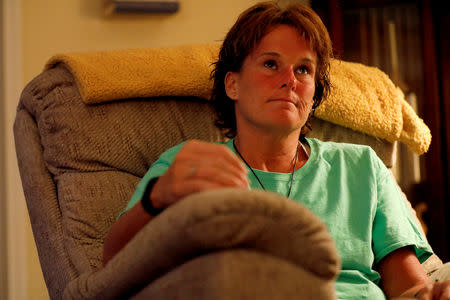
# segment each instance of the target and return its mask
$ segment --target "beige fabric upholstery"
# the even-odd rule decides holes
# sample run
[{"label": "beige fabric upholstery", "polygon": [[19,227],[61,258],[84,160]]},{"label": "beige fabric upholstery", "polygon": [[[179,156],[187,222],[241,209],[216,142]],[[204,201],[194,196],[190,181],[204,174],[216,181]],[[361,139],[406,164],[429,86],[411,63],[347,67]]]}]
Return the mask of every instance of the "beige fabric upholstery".
[{"label": "beige fabric upholstery", "polygon": [[[169,299],[178,299],[183,300],[189,298],[195,299],[240,300],[256,299],[260,300],[289,299],[295,300],[300,299],[321,300],[332,299],[334,294],[334,287],[333,282],[313,275],[302,268],[296,268],[285,260],[251,251],[245,250],[235,250],[224,252],[216,252],[202,256],[191,261],[155,281],[155,283],[145,288],[132,300],[161,299],[164,294]],[[191,272],[192,269],[203,271],[200,272]],[[256,285],[259,289],[253,290]],[[180,290],[180,286],[185,287]]]},{"label": "beige fabric upholstery", "polygon": [[[148,101],[138,100],[106,105],[88,106],[79,101],[79,95],[70,75],[63,67],[44,73],[38,85],[29,87],[22,96],[20,111],[34,111],[37,119],[45,163],[56,184],[64,229],[68,236],[66,242],[76,244],[69,249],[76,253],[73,259],[83,253],[91,266],[95,268],[100,266],[102,238],[131,195],[137,183],[160,153],[177,143],[189,138],[200,138],[215,141],[221,137],[212,126],[202,126],[212,122],[212,115],[197,113],[204,108],[202,101],[190,99],[189,101],[161,100]],[[85,271],[88,266],[75,265],[76,268]],[[17,143],[28,143],[27,139],[18,138]],[[43,83],[48,85],[48,90],[41,88]],[[89,204],[98,201],[94,208]],[[186,118],[196,122],[185,122]]]},{"label": "beige fabric upholstery", "polygon": [[436,282],[440,282],[448,280],[450,280],[450,262],[447,262],[447,263],[439,265],[438,267],[434,269],[432,273],[430,274],[429,275],[431,279],[432,280]]},{"label": "beige fabric upholstery", "polygon": [[331,140],[331,141],[356,144],[367,145],[373,149],[388,168],[391,168],[395,162],[395,144],[382,139],[359,132],[346,127],[344,127],[319,119],[313,119],[312,124],[313,129],[308,135],[308,137],[312,137],[327,141]]},{"label": "beige fabric upholstery", "polygon": [[[323,223],[305,207],[295,203],[277,194],[239,189],[225,189],[194,194],[188,197],[169,208],[142,229],[131,242],[100,271],[79,278],[71,282],[65,292],[64,299],[124,298],[129,295],[130,290],[135,291],[169,271],[201,254],[230,249],[246,249],[256,253],[260,256],[270,256],[284,261],[294,269],[303,269],[303,278],[310,277],[326,283],[328,287],[340,271],[340,262],[333,242]],[[228,283],[222,274],[217,274],[219,282],[214,283],[220,286]],[[263,273],[270,271],[265,270],[264,259],[257,264]],[[239,258],[234,256],[236,252],[231,252],[226,259],[232,261]],[[194,264],[195,268],[179,272],[198,272],[198,265]],[[275,288],[272,284],[267,283],[267,289]],[[237,272],[242,267],[236,266],[233,272]],[[204,264],[215,264],[211,262],[203,260]],[[154,292],[160,288],[149,288]],[[182,284],[178,289],[185,290]],[[288,278],[284,276],[284,280],[295,280]],[[258,285],[259,290],[266,289]],[[247,287],[250,291],[256,287]],[[212,298],[206,294],[205,299]],[[223,271],[218,267],[217,272]]]}]

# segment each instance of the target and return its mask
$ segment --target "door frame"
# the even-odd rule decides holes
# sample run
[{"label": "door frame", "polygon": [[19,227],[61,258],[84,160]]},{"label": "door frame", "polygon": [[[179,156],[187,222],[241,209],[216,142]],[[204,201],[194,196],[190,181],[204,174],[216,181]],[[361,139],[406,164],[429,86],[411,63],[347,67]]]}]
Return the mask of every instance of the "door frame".
[{"label": "door frame", "polygon": [[23,88],[22,37],[22,0],[2,0],[2,15],[1,19],[2,41],[2,88],[3,103],[1,113],[2,113],[3,131],[0,135],[2,140],[4,169],[1,183],[3,192],[1,196],[5,198],[2,220],[6,220],[6,239],[0,239],[1,248],[6,249],[6,271],[2,280],[7,283],[6,297],[1,299],[15,300],[28,298],[27,291],[27,264],[26,207],[19,174],[14,144],[13,125],[20,93]]}]

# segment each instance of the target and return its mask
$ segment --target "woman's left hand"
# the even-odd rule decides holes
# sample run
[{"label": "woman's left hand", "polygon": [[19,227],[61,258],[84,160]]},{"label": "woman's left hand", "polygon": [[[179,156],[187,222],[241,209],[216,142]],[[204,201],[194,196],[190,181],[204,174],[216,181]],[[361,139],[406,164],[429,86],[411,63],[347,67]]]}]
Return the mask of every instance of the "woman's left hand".
[{"label": "woman's left hand", "polygon": [[440,282],[436,282],[425,285],[424,287],[415,294],[415,298],[417,299],[424,300],[450,300],[450,280],[446,280],[448,281]]}]

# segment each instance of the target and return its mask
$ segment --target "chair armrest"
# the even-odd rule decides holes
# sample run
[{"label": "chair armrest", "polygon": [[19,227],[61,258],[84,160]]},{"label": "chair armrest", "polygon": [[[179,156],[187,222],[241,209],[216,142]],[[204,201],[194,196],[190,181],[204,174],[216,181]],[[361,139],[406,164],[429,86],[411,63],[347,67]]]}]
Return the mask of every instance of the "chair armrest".
[{"label": "chair armrest", "polygon": [[429,275],[432,281],[440,282],[448,280],[450,280],[450,262],[449,262],[440,265],[430,274]]},{"label": "chair armrest", "polygon": [[191,300],[246,300],[250,299],[267,300],[279,299],[288,300],[298,300],[300,294],[302,299],[325,300],[336,300],[335,281],[321,278],[306,270],[283,259],[263,253],[246,249],[228,249],[223,251],[217,251],[194,258],[157,279],[149,284],[129,300],[164,300],[168,299]]},{"label": "chair armrest", "polygon": [[84,274],[69,284],[64,293],[64,299],[102,299],[125,298],[135,293],[160,276],[193,258],[209,252],[232,248],[244,248],[261,252],[283,259],[303,268],[319,277],[334,281],[340,269],[340,262],[335,245],[323,222],[305,207],[277,194],[261,191],[228,188],[194,194],[171,206],[151,221],[102,269],[96,272]]}]

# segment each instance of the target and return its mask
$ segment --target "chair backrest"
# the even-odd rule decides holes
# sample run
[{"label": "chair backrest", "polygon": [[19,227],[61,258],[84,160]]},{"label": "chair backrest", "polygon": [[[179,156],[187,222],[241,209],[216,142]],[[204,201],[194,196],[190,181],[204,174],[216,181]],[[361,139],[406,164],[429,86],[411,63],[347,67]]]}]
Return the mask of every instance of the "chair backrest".
[{"label": "chair backrest", "polygon": [[[141,177],[164,150],[187,139],[199,139],[209,141],[216,141],[225,139],[213,124],[214,115],[209,101],[191,97],[164,97],[149,99],[133,99],[88,105],[83,102],[73,76],[62,64],[44,72],[31,81],[22,92],[14,127],[15,139],[20,172],[34,235],[44,276],[51,298],[60,299],[67,283],[81,274],[101,267],[103,239],[120,211],[124,208]],[[373,147],[388,166],[392,165],[393,144],[370,136],[323,121],[316,120],[311,136],[329,140],[367,144]]]},{"label": "chair backrest", "polygon": [[20,172],[34,235],[45,280],[52,298],[59,298],[66,284],[80,274],[101,267],[103,239],[119,212],[124,208],[141,177],[164,150],[187,139],[200,139],[210,141],[222,140],[221,134],[213,125],[211,106],[207,101],[191,97],[187,98],[134,99],[94,105],[85,105],[81,100],[77,86],[70,72],[61,65],[39,75],[26,86],[22,93],[14,126],[15,140]]}]

